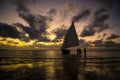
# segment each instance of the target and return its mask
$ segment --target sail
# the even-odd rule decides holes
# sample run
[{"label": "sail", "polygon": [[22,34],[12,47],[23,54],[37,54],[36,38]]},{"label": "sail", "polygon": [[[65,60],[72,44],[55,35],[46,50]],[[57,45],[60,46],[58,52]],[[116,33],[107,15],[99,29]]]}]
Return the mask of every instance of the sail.
[{"label": "sail", "polygon": [[68,47],[78,46],[79,44],[79,42],[77,34],[75,28],[74,23],[73,21],[65,36],[63,44],[61,48],[61,49],[70,48]]}]

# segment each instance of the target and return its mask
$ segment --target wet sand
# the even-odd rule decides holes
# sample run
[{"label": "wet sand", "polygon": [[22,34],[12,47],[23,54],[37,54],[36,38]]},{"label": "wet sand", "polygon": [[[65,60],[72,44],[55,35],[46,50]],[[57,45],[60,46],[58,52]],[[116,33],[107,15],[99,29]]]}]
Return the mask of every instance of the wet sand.
[{"label": "wet sand", "polygon": [[1,52],[0,53],[0,80],[119,80],[120,78],[120,56],[119,52],[109,52],[108,50],[106,53],[105,51],[103,56],[98,52],[88,52],[87,54],[87,58],[85,59],[82,57],[76,56],[76,54],[62,55],[61,55],[59,51],[18,51],[14,52],[10,51],[3,51]]}]

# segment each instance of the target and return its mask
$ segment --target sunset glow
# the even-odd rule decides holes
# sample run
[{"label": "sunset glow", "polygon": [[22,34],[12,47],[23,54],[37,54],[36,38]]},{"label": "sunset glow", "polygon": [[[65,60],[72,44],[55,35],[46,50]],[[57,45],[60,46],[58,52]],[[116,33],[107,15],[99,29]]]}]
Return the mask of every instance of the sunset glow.
[{"label": "sunset glow", "polygon": [[[100,44],[105,45],[104,43],[115,45],[119,45],[120,43],[120,32],[119,34],[120,28],[119,29],[120,23],[119,25],[120,18],[118,13],[119,9],[117,2],[116,5],[113,4],[112,8],[109,8],[109,5],[104,2],[96,0],[95,1],[87,0],[59,0],[61,1],[54,0],[51,2],[48,0],[40,1],[42,0],[13,0],[13,2],[10,2],[9,0],[4,2],[1,2],[0,15],[0,44],[2,48],[3,44],[5,46],[14,46],[18,47],[32,46],[36,46],[36,44],[47,46],[61,45],[63,41],[62,41],[65,34],[69,28],[73,20],[75,22],[75,26],[76,30],[79,40],[85,42],[84,46],[85,45],[91,45],[91,43],[94,45]],[[79,43],[82,44],[84,43]]]}]

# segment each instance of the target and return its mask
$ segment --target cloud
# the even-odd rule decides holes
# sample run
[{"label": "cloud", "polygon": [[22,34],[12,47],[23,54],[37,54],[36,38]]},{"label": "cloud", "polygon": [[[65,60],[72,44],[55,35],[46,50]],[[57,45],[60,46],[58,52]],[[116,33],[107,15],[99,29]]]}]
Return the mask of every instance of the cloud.
[{"label": "cloud", "polygon": [[94,44],[96,47],[100,47],[103,46],[103,41],[101,40],[96,40],[90,43]]},{"label": "cloud", "polygon": [[80,39],[79,42],[79,46],[83,47],[88,46],[86,47],[90,46],[90,43],[88,42],[84,39]]},{"label": "cloud", "polygon": [[102,37],[100,36],[102,35],[98,35],[98,38]]},{"label": "cloud", "polygon": [[100,40],[96,40],[92,42],[90,42],[96,46],[94,47],[112,47],[117,45],[115,42],[111,41],[106,41]]},{"label": "cloud", "polygon": [[56,34],[56,38],[54,40],[56,41],[63,38],[63,37],[67,31],[67,27],[66,29],[64,25],[61,25],[63,26],[54,30],[53,31],[54,34]]},{"label": "cloud", "polygon": [[104,33],[97,38],[101,38],[102,41],[106,36],[108,34]]},{"label": "cloud", "polygon": [[26,21],[30,26],[31,27],[41,32],[41,33],[45,33],[46,32],[47,24],[47,17],[46,16],[38,15],[33,14],[28,11],[24,12],[24,10],[19,12],[18,10],[19,16],[20,17]]},{"label": "cloud", "polygon": [[15,23],[14,25],[24,30],[22,32],[25,34],[29,34],[29,39],[36,39],[40,41],[49,41],[49,39],[47,39],[47,37],[43,35],[39,34],[41,33],[35,29],[34,28],[25,26],[20,23]]},{"label": "cloud", "polygon": [[73,15],[72,21],[76,22],[82,19],[83,18],[84,18],[90,14],[90,11],[87,9],[82,10],[84,11],[79,11],[74,17]]},{"label": "cloud", "polygon": [[[29,12],[29,9],[25,6],[27,2],[28,4],[28,0],[12,0],[12,3],[16,6],[16,10],[20,13],[21,12],[25,12],[23,13],[28,12]],[[30,0],[30,1],[31,1],[32,0]]]},{"label": "cloud", "polygon": [[16,5],[16,9],[18,13],[19,17],[20,17],[26,21],[29,25],[29,27],[24,27],[23,25],[17,24],[15,25],[22,26],[21,28],[27,33],[29,34],[29,38],[34,39],[36,39],[40,41],[49,41],[49,40],[46,36],[47,33],[46,30],[48,27],[48,21],[51,21],[52,20],[52,16],[51,15],[55,14],[55,9],[51,9],[49,12],[49,15],[48,16],[44,16],[39,14],[40,15],[32,13],[26,6],[26,3],[29,1],[25,0],[18,0],[16,1],[16,0],[12,2]]},{"label": "cloud", "polygon": [[120,13],[120,9],[119,4],[120,6],[120,1],[118,0],[93,0],[99,3],[103,6],[110,10],[112,10],[112,13],[116,13],[114,14],[116,18],[116,15],[118,18],[120,14],[118,13]]},{"label": "cloud", "polygon": [[54,18],[57,14],[57,10],[54,8],[50,9],[47,13],[49,14],[45,17],[50,21],[53,21]]},{"label": "cloud", "polygon": [[4,23],[0,23],[0,36],[5,37],[18,38],[20,38],[20,32],[18,32],[16,28],[10,25],[8,25]]},{"label": "cloud", "polygon": [[56,15],[57,14],[57,10],[54,8],[53,8],[49,10],[48,14],[51,15]]},{"label": "cloud", "polygon": [[84,28],[80,35],[82,37],[89,36],[93,36],[95,34],[96,30],[88,28]]},{"label": "cloud", "polygon": [[96,1],[108,7],[109,8],[110,8],[114,6],[118,6],[118,5],[120,2],[119,0],[93,0]]},{"label": "cloud", "polygon": [[99,8],[99,9],[95,11],[94,15],[90,24],[84,28],[80,35],[81,37],[92,36],[96,34],[94,33],[99,33],[109,28],[109,25],[106,23],[105,22],[107,19],[108,21],[109,15],[104,13],[103,15],[103,12],[107,11],[103,8]]},{"label": "cloud", "polygon": [[116,46],[116,43],[112,41],[104,41],[104,46],[107,47],[111,47]]},{"label": "cloud", "polygon": [[107,34],[105,32],[102,37],[105,37]]},{"label": "cloud", "polygon": [[109,40],[111,39],[115,39],[119,37],[120,37],[120,36],[115,34],[111,34],[110,36],[105,39]]},{"label": "cloud", "polygon": [[74,8],[74,5],[70,2],[66,2],[63,6],[63,7],[60,12],[60,14],[62,21],[67,18],[68,15],[72,12],[73,12]]},{"label": "cloud", "polygon": [[14,25],[9,25],[5,23],[0,23],[0,36],[5,37],[15,38],[19,38],[20,40],[29,41],[29,38],[26,32],[25,32],[21,29]]},{"label": "cloud", "polygon": [[24,30],[21,32],[25,31],[24,32],[29,34],[29,38],[32,39],[36,39],[38,36],[38,32],[33,28],[22,25],[24,24],[19,23],[15,23],[14,25]]}]

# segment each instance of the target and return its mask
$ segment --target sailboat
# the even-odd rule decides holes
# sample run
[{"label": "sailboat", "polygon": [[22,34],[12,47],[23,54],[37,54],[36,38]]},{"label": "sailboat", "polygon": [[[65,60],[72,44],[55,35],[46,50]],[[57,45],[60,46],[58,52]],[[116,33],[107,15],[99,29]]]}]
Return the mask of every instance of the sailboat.
[{"label": "sailboat", "polygon": [[74,23],[73,21],[70,27],[65,35],[63,45],[62,44],[61,49],[63,54],[67,54],[71,52],[70,51],[68,48],[76,46],[80,45],[79,44],[79,42],[77,34],[75,28]]}]

